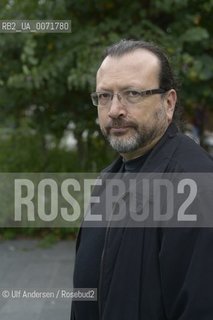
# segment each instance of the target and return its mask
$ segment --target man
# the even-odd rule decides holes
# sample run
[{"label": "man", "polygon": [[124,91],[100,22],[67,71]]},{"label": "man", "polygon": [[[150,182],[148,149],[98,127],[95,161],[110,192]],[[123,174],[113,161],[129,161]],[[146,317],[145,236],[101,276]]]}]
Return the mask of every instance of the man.
[{"label": "man", "polygon": [[[213,319],[212,291],[213,283],[213,233],[212,229],[192,228],[81,228],[77,242],[77,247],[74,277],[74,287],[79,288],[98,288],[98,302],[73,301],[71,320],[78,320],[199,320],[208,320]],[[175,118],[178,111],[177,106],[177,91],[172,71],[167,58],[160,48],[151,43],[129,40],[123,40],[107,49],[104,59],[97,73],[97,83],[96,92],[92,94],[93,104],[97,106],[100,127],[103,134],[112,146],[121,156],[105,170],[106,173],[115,172],[159,172],[163,173],[172,172],[213,172],[213,162],[209,155],[191,140],[180,133],[175,124]],[[99,205],[98,210],[104,210],[104,205]]]}]

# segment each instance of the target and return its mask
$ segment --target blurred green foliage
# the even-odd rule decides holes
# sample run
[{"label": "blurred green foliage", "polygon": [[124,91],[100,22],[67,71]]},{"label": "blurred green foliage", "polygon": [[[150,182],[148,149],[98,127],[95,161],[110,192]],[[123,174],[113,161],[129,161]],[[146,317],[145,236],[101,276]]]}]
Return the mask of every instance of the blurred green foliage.
[{"label": "blurred green foliage", "polygon": [[[100,135],[97,123],[97,112],[91,103],[89,93],[95,89],[95,77],[96,71],[101,61],[101,56],[105,47],[123,38],[151,40],[164,47],[170,57],[182,85],[182,99],[185,112],[190,114],[193,107],[201,102],[210,110],[213,105],[213,59],[212,22],[213,0],[143,0],[139,1],[125,0],[92,0],[88,1],[78,0],[55,0],[51,1],[43,0],[1,0],[0,7],[0,19],[72,19],[72,33],[66,34],[30,33],[8,34],[0,33],[0,171],[27,172],[62,172],[99,171],[116,156],[107,145]],[[66,132],[72,134],[76,141],[76,145],[73,149],[61,144]]]},{"label": "blurred green foliage", "polygon": [[[116,1],[96,0],[86,2],[82,0],[56,0],[52,1],[2,0],[0,6],[0,19],[72,19],[72,33],[65,34],[31,33],[9,34],[1,34],[0,41],[0,109],[1,115],[0,124],[1,128],[9,128],[11,133],[8,139],[1,139],[0,143],[5,151],[0,160],[1,171],[89,171],[100,170],[114,155],[107,147],[100,135],[96,121],[97,116],[95,108],[91,105],[89,93],[95,88],[95,74],[101,59],[103,49],[109,44],[122,38],[130,38],[150,40],[156,42],[166,49],[173,63],[182,84],[182,92],[184,107],[187,112],[201,101],[211,109],[213,102],[213,85],[212,30],[211,15],[213,7],[213,0],[200,1],[196,0],[189,1],[171,0]],[[71,151],[60,147],[60,141],[71,122],[72,124],[72,133],[77,142],[76,148]],[[47,137],[54,141],[54,147],[49,148]]]},{"label": "blurred green foliage", "polygon": [[[199,0],[178,0],[108,1],[58,0],[52,1],[2,0],[0,6],[0,19],[72,19],[72,33],[66,34],[31,33],[11,34],[1,34],[0,39],[0,128],[9,128],[11,133],[9,139],[1,138],[0,143],[4,151],[0,159],[0,171],[90,171],[99,170],[107,164],[114,156],[100,136],[96,120],[97,116],[96,109],[91,105],[89,93],[95,88],[95,74],[101,59],[102,50],[109,44],[122,38],[130,38],[151,40],[164,47],[170,56],[182,84],[182,93],[185,110],[189,113],[193,106],[201,101],[211,109],[213,101],[213,85],[212,30],[211,15],[213,7],[213,0]],[[76,148],[70,150],[61,147],[60,142],[70,123],[72,126],[71,131],[77,141]],[[47,137],[53,141],[50,149]]]}]

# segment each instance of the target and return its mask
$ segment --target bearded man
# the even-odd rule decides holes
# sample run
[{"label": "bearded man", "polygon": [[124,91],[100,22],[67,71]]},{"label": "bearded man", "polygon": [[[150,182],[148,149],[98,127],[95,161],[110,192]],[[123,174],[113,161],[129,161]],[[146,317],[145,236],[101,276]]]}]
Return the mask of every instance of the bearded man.
[{"label": "bearded man", "polygon": [[[74,276],[74,287],[79,288],[98,288],[98,301],[73,301],[71,320],[208,320],[213,319],[212,288],[213,284],[213,232],[211,228],[100,228],[81,228],[78,236]],[[107,173],[113,172],[117,173],[154,172],[168,173],[213,172],[213,162],[211,157],[191,139],[180,133],[176,123],[178,113],[177,92],[176,84],[170,64],[162,49],[152,43],[141,41],[123,40],[107,48],[103,61],[98,70],[96,92],[91,94],[93,104],[97,106],[100,128],[104,136],[110,144],[119,154],[119,158],[103,171]],[[99,205],[99,211],[104,210],[104,206]]]}]

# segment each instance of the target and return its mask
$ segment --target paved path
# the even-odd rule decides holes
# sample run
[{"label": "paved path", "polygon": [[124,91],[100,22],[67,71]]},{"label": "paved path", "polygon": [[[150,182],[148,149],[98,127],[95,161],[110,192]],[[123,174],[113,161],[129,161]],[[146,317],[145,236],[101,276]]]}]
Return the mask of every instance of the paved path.
[{"label": "paved path", "polygon": [[[14,241],[8,241],[0,242],[0,320],[69,320],[70,312],[71,298],[62,297],[62,289],[64,294],[68,296],[72,287],[72,278],[73,272],[75,244],[71,241],[63,241],[51,246],[47,249],[38,248],[38,241],[34,240],[18,240]],[[44,298],[39,295],[50,295]],[[25,297],[30,293],[32,297]],[[35,294],[38,296],[36,299]]]}]

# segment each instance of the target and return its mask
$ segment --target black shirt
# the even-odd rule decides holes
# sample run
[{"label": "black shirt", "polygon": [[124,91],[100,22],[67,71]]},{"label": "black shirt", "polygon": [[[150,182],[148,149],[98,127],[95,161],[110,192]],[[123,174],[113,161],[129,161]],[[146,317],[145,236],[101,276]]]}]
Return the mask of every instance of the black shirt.
[{"label": "black shirt", "polygon": [[[75,262],[74,279],[74,288],[97,288],[98,292],[101,257],[104,245],[106,229],[107,228],[99,227],[96,228],[93,227],[89,228],[82,228],[81,233],[81,238],[80,245],[78,249]],[[76,320],[99,320],[99,314],[98,301],[74,301],[72,307],[74,308],[74,312]],[[138,172],[144,164],[150,152],[149,152],[144,155],[135,159],[126,161],[124,160],[119,172],[127,172],[131,173]]]},{"label": "black shirt", "polygon": [[134,159],[126,161],[127,160],[123,160],[123,172],[135,173],[139,171],[141,171],[141,169],[143,166],[146,160],[151,152],[151,150],[144,155]]}]

